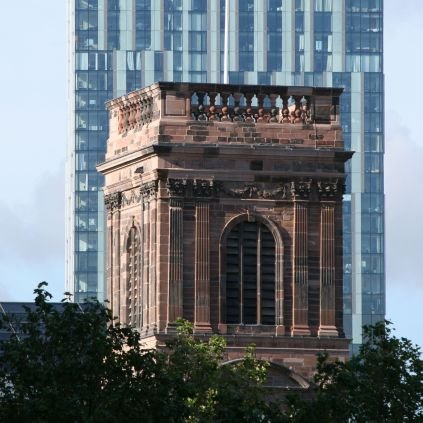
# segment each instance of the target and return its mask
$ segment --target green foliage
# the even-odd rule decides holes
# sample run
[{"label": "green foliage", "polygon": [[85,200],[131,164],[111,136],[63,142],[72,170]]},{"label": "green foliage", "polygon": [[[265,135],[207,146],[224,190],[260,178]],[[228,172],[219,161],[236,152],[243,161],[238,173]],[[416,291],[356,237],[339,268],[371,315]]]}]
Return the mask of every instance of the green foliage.
[{"label": "green foliage", "polygon": [[89,421],[94,416],[99,418],[103,411],[111,406],[106,398],[112,392],[114,401],[119,401],[119,397],[122,393],[121,384],[128,382],[122,375],[132,372],[132,367],[138,363],[134,358],[135,353],[139,352],[139,334],[131,329],[111,325],[112,319],[110,311],[97,302],[85,303],[83,312],[78,305],[64,299],[62,310],[55,309],[48,301],[51,296],[44,288],[45,283],[41,283],[36,290],[35,311],[27,308],[25,321],[21,323],[19,332],[11,334],[10,340],[2,344],[2,359],[0,365],[0,421],[56,421],[59,415],[61,421]]},{"label": "green foliage", "polygon": [[[270,422],[315,423],[372,422],[376,423],[423,422],[423,393],[422,362],[419,348],[406,339],[393,337],[388,321],[364,328],[365,341],[357,355],[347,362],[331,361],[327,355],[319,356],[315,397],[308,401],[292,396],[285,406],[285,416],[281,412],[279,406],[265,401],[265,392],[262,386],[267,374],[267,364],[256,359],[253,347],[248,348],[242,360],[223,365],[226,344],[222,337],[212,336],[201,342],[193,336],[191,324],[183,320],[179,321],[175,338],[166,345],[166,352],[143,349],[139,333],[131,328],[119,325],[106,307],[95,301],[80,306],[71,302],[68,295],[59,309],[49,303],[50,295],[45,289],[45,283],[41,283],[36,290],[35,308],[27,308],[25,318],[20,327],[0,348],[0,421],[15,422],[173,422],[205,423],[210,422]],[[10,327],[6,317],[0,317],[0,326]]]},{"label": "green foliage", "polygon": [[168,349],[166,372],[168,379],[164,385],[172,388],[167,394],[169,416],[181,416],[174,421],[199,422],[225,422],[229,421],[250,422],[269,421],[277,413],[263,401],[263,392],[261,386],[266,377],[266,364],[255,358],[253,348],[248,349],[244,359],[234,364],[221,365],[226,345],[224,339],[218,336],[211,336],[207,342],[200,342],[192,336],[192,326],[187,322],[180,319],[177,337],[167,345]]},{"label": "green foliage", "polygon": [[339,361],[331,362],[326,354],[319,357],[317,373],[315,378],[318,388],[315,400],[308,402],[302,401],[298,398],[291,398],[289,414],[292,422],[327,422],[388,423],[419,422],[423,421],[423,364],[419,347],[414,345],[408,340],[404,338],[399,339],[392,335],[389,321],[384,321],[372,326],[364,326],[364,341],[358,353],[345,363]]},{"label": "green foliage", "polygon": [[[167,352],[142,349],[138,332],[115,322],[109,310],[95,300],[80,306],[71,302],[69,297],[63,301],[61,310],[49,304],[50,295],[45,289],[45,283],[41,283],[36,290],[35,309],[27,308],[25,321],[21,323],[19,334],[11,333],[11,338],[1,345],[2,354],[0,364],[0,421],[15,422],[204,422],[261,422],[279,421],[279,410],[263,401],[262,383],[266,376],[266,365],[255,358],[253,348],[248,349],[245,359],[231,365],[221,365],[225,347],[224,339],[215,335],[203,343],[193,338],[191,325],[185,321],[180,321],[175,339],[167,345]],[[3,316],[2,326],[10,327]]]}]

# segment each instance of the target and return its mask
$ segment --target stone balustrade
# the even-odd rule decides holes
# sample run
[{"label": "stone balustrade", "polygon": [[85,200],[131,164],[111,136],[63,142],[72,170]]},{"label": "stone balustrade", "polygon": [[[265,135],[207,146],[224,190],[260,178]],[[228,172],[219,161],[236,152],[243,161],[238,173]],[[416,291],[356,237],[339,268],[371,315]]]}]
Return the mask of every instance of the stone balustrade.
[{"label": "stone balustrade", "polygon": [[140,128],[157,119],[172,118],[200,121],[260,123],[289,125],[296,124],[302,125],[321,124],[339,124],[338,115],[339,97],[343,89],[306,87],[264,86],[184,83],[159,82],[148,87],[128,94],[107,103],[112,119],[117,121],[116,129],[118,134],[124,134],[132,130]]}]

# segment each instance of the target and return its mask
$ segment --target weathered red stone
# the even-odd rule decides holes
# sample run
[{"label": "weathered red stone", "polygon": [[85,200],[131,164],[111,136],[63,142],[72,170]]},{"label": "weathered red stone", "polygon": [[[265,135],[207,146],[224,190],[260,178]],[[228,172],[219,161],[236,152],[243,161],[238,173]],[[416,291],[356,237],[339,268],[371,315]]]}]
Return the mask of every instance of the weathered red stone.
[{"label": "weathered red stone", "polygon": [[[348,354],[348,344],[342,328],[342,199],[344,180],[344,164],[353,154],[344,151],[338,112],[340,89],[159,83],[109,102],[110,128],[106,159],[98,168],[105,176],[105,194],[107,211],[107,285],[113,311],[122,322],[136,325],[148,345],[160,346],[174,333],[176,318],[185,317],[192,321],[196,335],[206,337],[218,332],[227,339],[226,360],[241,358],[243,349],[251,343],[256,345],[258,356],[284,366],[308,379],[315,370],[317,353],[327,350],[333,357],[344,359]],[[255,259],[235,253],[238,270],[248,273],[241,261],[253,260],[253,267],[271,269],[271,293],[265,292],[263,271],[258,269],[254,298],[257,318],[254,324],[243,321],[244,305],[230,305],[228,251],[228,239],[236,239],[239,247],[243,242],[230,234],[247,223],[258,231],[268,231],[271,238],[253,238],[256,251],[264,251],[261,243],[270,243],[275,250],[269,266],[263,253],[256,253]],[[270,296],[271,319],[265,323],[265,306],[260,297]],[[238,324],[227,317],[230,306],[241,312]],[[248,302],[249,290],[239,294],[240,301]],[[214,104],[218,92],[225,103]],[[138,238],[130,238],[129,233],[137,234]],[[258,100],[254,105],[252,92]]]}]

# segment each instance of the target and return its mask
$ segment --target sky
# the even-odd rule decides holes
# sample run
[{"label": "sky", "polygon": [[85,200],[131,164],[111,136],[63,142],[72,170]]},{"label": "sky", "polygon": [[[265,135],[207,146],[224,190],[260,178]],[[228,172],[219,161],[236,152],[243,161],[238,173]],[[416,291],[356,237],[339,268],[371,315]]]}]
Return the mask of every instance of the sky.
[{"label": "sky", "polygon": [[[0,301],[31,301],[33,290],[39,281],[46,280],[56,302],[62,298],[64,287],[64,184],[67,129],[67,0],[26,0],[2,3],[0,18],[0,129]],[[423,347],[422,317],[419,313],[423,304],[423,277],[421,273],[423,258],[423,226],[420,222],[423,208],[423,190],[419,182],[423,175],[423,139],[420,135],[421,108],[419,101],[423,93],[421,78],[423,60],[417,48],[423,36],[423,2],[419,0],[385,0],[385,58],[384,67],[386,79],[385,95],[386,125],[385,183],[386,205],[386,236],[387,318],[394,322],[397,336],[404,336]]]}]

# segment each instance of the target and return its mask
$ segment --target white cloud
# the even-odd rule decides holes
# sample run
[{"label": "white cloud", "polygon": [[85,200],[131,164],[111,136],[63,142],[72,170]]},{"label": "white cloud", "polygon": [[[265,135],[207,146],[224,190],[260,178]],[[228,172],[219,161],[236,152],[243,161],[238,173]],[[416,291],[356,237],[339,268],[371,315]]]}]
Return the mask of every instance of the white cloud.
[{"label": "white cloud", "polygon": [[43,174],[33,187],[33,193],[28,199],[23,192],[20,198],[22,204],[11,206],[7,203],[7,198],[0,200],[0,232],[1,236],[0,249],[0,301],[13,300],[18,301],[31,300],[33,288],[42,280],[48,280],[50,284],[50,290],[54,293],[57,300],[61,299],[64,288],[64,168],[62,164],[56,171]]},{"label": "white cloud", "polygon": [[392,319],[399,335],[408,337],[423,347],[423,332],[419,326],[419,310],[423,301],[423,277],[422,273],[423,251],[422,247],[423,231],[422,217],[423,211],[423,190],[420,182],[423,176],[423,144],[420,127],[421,113],[419,104],[422,97],[422,86],[418,83],[423,65],[423,58],[416,54],[416,46],[422,37],[423,2],[419,0],[409,0],[404,2],[388,1],[384,3],[385,12],[384,19],[384,62],[386,77],[386,146],[385,167],[386,223],[387,319]]},{"label": "white cloud", "polygon": [[422,38],[423,2],[419,0],[408,0],[403,2],[393,1],[387,1],[383,4],[385,8],[384,25],[384,68],[386,76],[386,84],[385,91],[387,108],[396,110],[400,116],[407,122],[407,126],[412,137],[416,143],[423,144],[420,138],[420,127],[421,113],[419,103],[423,93],[422,87],[419,83],[423,66],[423,58],[416,51],[416,47]]},{"label": "white cloud", "polygon": [[[2,129],[0,179],[2,186],[0,201],[0,300],[31,300],[33,289],[39,281],[46,279],[51,282],[50,287],[60,293],[64,291],[64,165],[66,138],[66,0],[45,0],[41,2],[28,1],[23,8],[20,2],[3,2],[0,17],[0,39],[9,41],[13,33],[13,42],[2,42],[2,68],[0,82],[0,120]],[[17,22],[22,30],[17,30]]]},{"label": "white cloud", "polygon": [[387,299],[387,318],[392,319],[400,336],[405,336],[423,346],[423,334],[414,322],[419,314],[419,309],[423,299],[423,277],[422,273],[423,251],[422,247],[423,233],[422,215],[423,209],[423,190],[421,186],[421,181],[423,177],[423,147],[417,144],[411,135],[410,129],[402,122],[399,114],[394,112],[387,112],[386,119],[387,125],[386,134],[385,177],[386,207],[386,243]]},{"label": "white cloud", "polygon": [[2,239],[0,246],[0,260],[22,259],[39,262],[53,258],[63,258],[64,251],[64,169],[63,165],[53,173],[44,173],[36,184],[32,198],[26,198],[23,192],[21,198],[22,204],[11,206],[4,200],[0,201],[0,231]]},{"label": "white cloud", "polygon": [[415,143],[410,137],[410,132],[407,127],[398,123],[399,117],[395,114],[388,114],[387,123],[385,167],[386,215],[387,253],[387,269],[391,280],[402,279],[403,283],[421,284],[422,288],[420,271],[423,258],[422,253],[423,226],[421,221],[423,208],[423,190],[420,182],[423,177],[423,148]]}]

